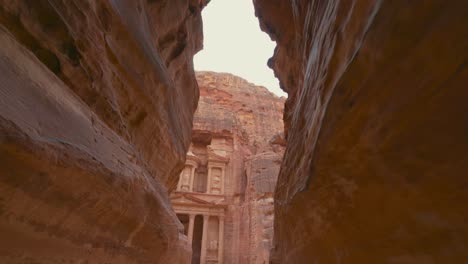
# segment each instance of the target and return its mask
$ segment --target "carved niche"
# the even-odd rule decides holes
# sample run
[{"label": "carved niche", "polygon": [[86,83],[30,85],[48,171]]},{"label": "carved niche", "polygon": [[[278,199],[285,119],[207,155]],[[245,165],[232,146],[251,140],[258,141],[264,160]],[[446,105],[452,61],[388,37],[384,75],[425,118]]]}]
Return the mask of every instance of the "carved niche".
[{"label": "carved niche", "polygon": [[216,167],[212,167],[211,170],[211,193],[214,194],[221,194],[222,192],[222,180],[223,172],[222,168]]}]

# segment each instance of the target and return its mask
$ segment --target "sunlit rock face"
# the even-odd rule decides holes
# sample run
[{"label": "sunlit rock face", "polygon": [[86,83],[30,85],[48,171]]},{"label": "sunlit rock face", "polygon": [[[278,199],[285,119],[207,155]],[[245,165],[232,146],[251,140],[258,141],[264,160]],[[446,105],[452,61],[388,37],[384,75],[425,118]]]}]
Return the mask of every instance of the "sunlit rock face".
[{"label": "sunlit rock face", "polygon": [[[192,144],[187,155],[186,169],[182,175],[177,189],[170,195],[176,212],[185,226],[185,232],[192,242],[194,258],[194,263],[213,263],[236,264],[268,264],[273,233],[273,194],[285,146],[284,142],[282,117],[285,98],[276,96],[263,87],[254,85],[239,77],[227,73],[197,72],[196,76],[200,87],[200,100],[194,119]],[[204,215],[209,216],[205,225],[201,226],[196,221]],[[206,227],[206,236],[201,233]]]},{"label": "sunlit rock face", "polygon": [[466,1],[345,1],[280,1],[254,0],[262,28],[279,44],[269,64],[279,78],[283,88],[289,95],[286,105],[285,116],[287,147],[278,181],[275,198],[275,230],[274,247],[275,263],[463,263],[468,257],[468,208],[466,204],[468,197],[468,105],[465,101],[468,97],[466,64],[468,45],[466,37],[468,20]]},{"label": "sunlit rock face", "polygon": [[194,118],[194,135],[200,135],[208,132],[213,136],[230,134],[233,139],[228,168],[230,178],[225,181],[225,201],[227,205],[226,211],[224,263],[229,264],[245,263],[256,264],[268,263],[273,233],[273,194],[284,150],[283,133],[284,126],[282,120],[285,98],[276,96],[263,87],[257,86],[231,74],[207,72],[197,72],[197,78],[200,88],[200,98],[199,105]]},{"label": "sunlit rock face", "polygon": [[193,115],[199,95],[192,64],[192,57],[202,46],[201,10],[206,1],[150,1],[116,0],[108,1],[14,0],[0,0],[0,259],[3,263],[189,263],[191,251],[185,238],[179,232],[182,228],[170,206],[167,190],[175,187],[190,141]]}]

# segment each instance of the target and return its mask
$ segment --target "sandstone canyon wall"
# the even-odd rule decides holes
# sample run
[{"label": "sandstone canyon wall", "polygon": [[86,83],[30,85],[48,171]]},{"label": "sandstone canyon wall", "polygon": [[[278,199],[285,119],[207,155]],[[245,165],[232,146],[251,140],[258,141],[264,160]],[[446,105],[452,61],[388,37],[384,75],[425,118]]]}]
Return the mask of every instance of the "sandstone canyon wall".
[{"label": "sandstone canyon wall", "polygon": [[275,195],[275,214],[274,263],[464,263],[468,258],[468,104],[467,73],[468,31],[467,2],[462,0],[400,1],[314,1],[254,0],[261,26],[278,44],[274,56],[269,62],[289,96],[285,108],[285,119],[287,146]]},{"label": "sandstone canyon wall", "polygon": [[184,237],[180,235],[181,226],[170,206],[167,191],[175,187],[190,142],[193,113],[196,107],[199,94],[191,58],[202,46],[201,10],[206,3],[198,0],[160,1],[126,0],[70,0],[0,0],[0,263],[190,263],[190,249]]},{"label": "sandstone canyon wall", "polygon": [[[254,85],[236,76],[227,73],[197,72],[196,76],[200,87],[200,101],[194,118],[193,137],[187,160],[188,173],[180,179],[186,179],[171,196],[176,212],[184,219],[196,216],[209,215],[207,235],[207,245],[217,244],[218,238],[223,236],[223,254],[215,254],[218,248],[206,248],[204,253],[200,253],[200,238],[196,236],[197,231],[185,231],[192,238],[194,254],[206,255],[207,263],[242,264],[255,264],[268,263],[273,231],[273,194],[285,145],[284,142],[282,117],[285,98],[276,97],[264,87]],[[215,165],[222,170],[221,177],[222,188],[218,189],[213,183],[215,179],[212,170]],[[223,219],[223,234],[219,236],[217,219]],[[198,187],[201,178],[205,179],[204,189]],[[189,187],[189,182],[193,183],[194,187]],[[221,261],[217,256],[224,258]]]}]

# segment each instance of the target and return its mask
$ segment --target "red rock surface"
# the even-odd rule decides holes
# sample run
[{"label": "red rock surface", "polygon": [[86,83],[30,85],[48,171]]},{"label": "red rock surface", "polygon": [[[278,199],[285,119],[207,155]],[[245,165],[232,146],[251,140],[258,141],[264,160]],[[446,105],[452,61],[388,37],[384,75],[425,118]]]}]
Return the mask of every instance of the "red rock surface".
[{"label": "red rock surface", "polygon": [[198,91],[191,58],[202,47],[201,10],[206,1],[147,1],[115,0],[109,1],[13,0],[0,0],[0,238],[0,263],[189,263],[190,250],[185,240],[180,238],[181,225],[170,207],[167,190],[174,187],[184,163],[185,155],[190,142],[192,119],[198,97]]},{"label": "red rock surface", "polygon": [[227,73],[197,72],[197,78],[200,89],[200,98],[199,105],[194,118],[194,141],[203,138],[225,136],[232,139],[232,150],[229,154],[230,160],[227,166],[225,189],[225,200],[228,205],[226,212],[224,264],[251,263],[268,263],[273,231],[273,194],[284,149],[283,125],[282,116],[285,98],[276,96],[263,87],[254,85],[241,78]]},{"label": "red rock surface", "polygon": [[240,136],[242,141],[252,154],[260,153],[271,149],[271,145],[270,140],[283,131],[283,123],[282,118],[285,98],[277,96],[270,92],[264,87],[255,85],[237,76],[227,73],[201,72],[197,72],[197,79],[200,89],[200,98],[197,110],[194,119],[194,130],[208,130],[218,134],[224,131],[230,131]]},{"label": "red rock surface", "polygon": [[285,112],[285,125],[287,129],[287,147],[282,165],[275,197],[275,220],[274,263],[462,263],[468,259],[468,190],[468,114],[468,98],[466,62],[468,56],[466,1],[325,1],[286,1],[254,0],[262,27],[279,44],[270,63],[288,95]]}]

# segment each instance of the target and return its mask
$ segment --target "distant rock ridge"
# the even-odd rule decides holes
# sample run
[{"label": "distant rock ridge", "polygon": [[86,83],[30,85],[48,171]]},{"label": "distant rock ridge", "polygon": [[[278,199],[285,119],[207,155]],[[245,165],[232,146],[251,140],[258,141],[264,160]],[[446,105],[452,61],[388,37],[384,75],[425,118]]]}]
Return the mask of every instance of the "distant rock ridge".
[{"label": "distant rock ridge", "polygon": [[200,88],[200,98],[194,120],[194,130],[210,128],[208,129],[214,132],[231,131],[235,130],[246,141],[245,143],[253,154],[268,150],[270,145],[269,142],[274,136],[283,131],[283,109],[286,98],[277,96],[264,87],[253,84],[244,79],[229,73],[220,73],[201,71],[196,73],[196,77]]}]

